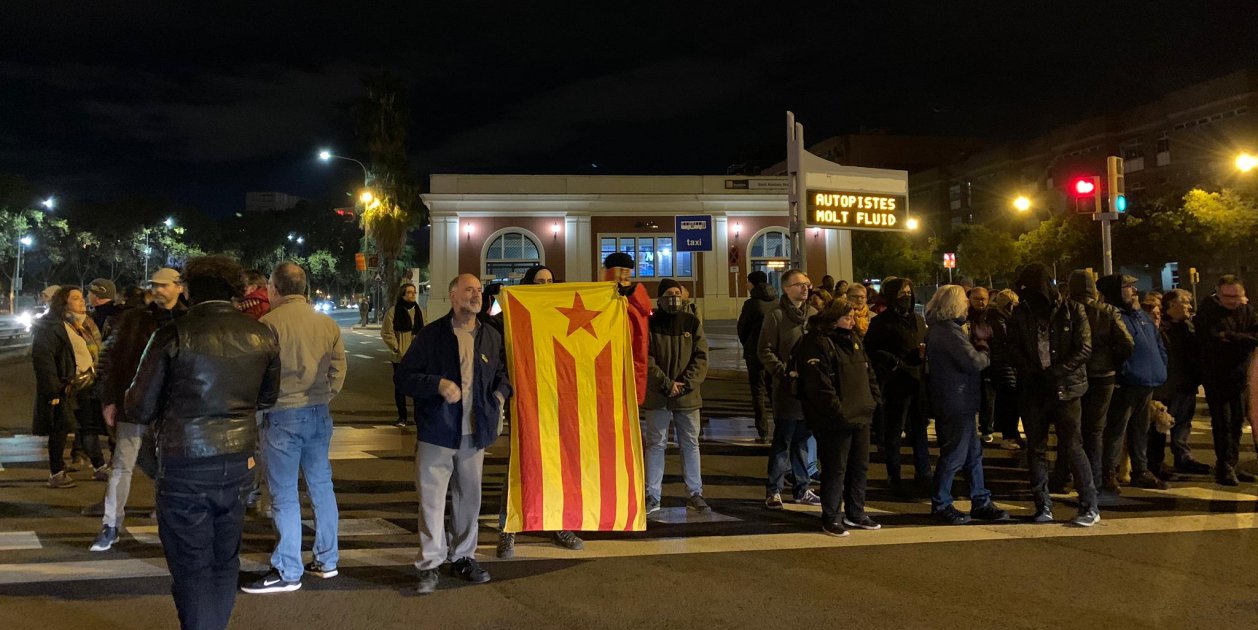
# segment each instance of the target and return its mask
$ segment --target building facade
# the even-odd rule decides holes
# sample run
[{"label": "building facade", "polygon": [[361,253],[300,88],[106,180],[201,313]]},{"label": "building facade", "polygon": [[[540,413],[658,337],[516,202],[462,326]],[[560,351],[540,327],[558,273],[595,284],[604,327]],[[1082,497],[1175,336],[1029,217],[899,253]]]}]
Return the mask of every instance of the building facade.
[{"label": "building facade", "polygon": [[[422,195],[431,215],[431,242],[429,318],[439,317],[450,310],[444,284],[459,273],[475,273],[486,283],[515,284],[530,265],[543,264],[551,268],[559,281],[594,281],[601,278],[601,262],[609,252],[624,251],[634,256],[637,280],[645,284],[652,298],[659,280],[673,277],[688,288],[705,318],[735,318],[747,294],[746,277],[751,270],[765,270],[775,284],[791,260],[786,177],[707,176],[432,175],[428,194]],[[850,231],[809,229],[805,233],[809,275],[817,282],[826,274],[846,280],[852,277]],[[675,217],[706,214],[712,217],[712,251],[678,252]]]},{"label": "building facade", "polygon": [[245,211],[250,213],[274,212],[288,210],[297,206],[299,202],[306,200],[298,196],[280,192],[246,192]]}]

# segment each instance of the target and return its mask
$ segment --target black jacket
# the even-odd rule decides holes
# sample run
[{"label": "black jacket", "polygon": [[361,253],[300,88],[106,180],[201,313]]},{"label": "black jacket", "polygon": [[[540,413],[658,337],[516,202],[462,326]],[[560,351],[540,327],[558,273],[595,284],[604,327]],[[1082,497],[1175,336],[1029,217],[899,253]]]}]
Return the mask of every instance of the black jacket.
[{"label": "black jacket", "polygon": [[926,327],[924,319],[911,308],[904,312],[893,302],[903,283],[902,278],[887,282],[882,293],[888,297],[890,306],[871,320],[865,339],[869,356],[878,375],[881,386],[885,389],[891,379],[908,379],[920,386],[922,382],[924,358],[920,348],[925,343]]},{"label": "black jacket", "polygon": [[185,314],[188,309],[180,303],[170,310],[153,303],[143,308],[126,309],[111,327],[110,333],[105,337],[97,366],[98,378],[96,386],[103,406],[116,405],[121,409],[125,406],[125,394],[135,375],[145,348],[155,331]]},{"label": "black jacket", "polygon": [[1083,305],[1087,316],[1091,333],[1092,354],[1087,363],[1087,374],[1089,378],[1114,376],[1132,354],[1134,347],[1134,340],[1123,321],[1118,307],[1113,303],[1101,303],[1096,298],[1097,289],[1091,273],[1086,270],[1074,270],[1069,279],[1069,289],[1071,299]]},{"label": "black jacket", "polygon": [[92,319],[101,333],[102,337],[108,336],[117,320],[127,309],[118,305],[116,302],[111,300],[94,308],[91,314]]},{"label": "black jacket", "polygon": [[1258,313],[1252,305],[1244,304],[1231,311],[1220,305],[1214,296],[1204,299],[1194,321],[1198,342],[1200,347],[1203,384],[1231,392],[1244,391],[1248,361],[1258,343]]},{"label": "black jacket", "polygon": [[1008,330],[1010,317],[996,307],[988,307],[988,312],[983,321],[990,327],[992,334],[989,344],[991,363],[984,376],[997,386],[1011,388],[1017,385],[1017,374],[1013,359]]},{"label": "black jacket", "polygon": [[[33,326],[31,354],[36,384],[32,430],[33,435],[46,436],[61,430],[73,430],[73,414],[69,411],[70,403],[67,394],[67,388],[73,380],[76,372],[75,357],[67,331],[63,322],[51,316],[37,318]],[[61,400],[57,406],[50,403],[55,399]]]},{"label": "black jacket", "polygon": [[799,344],[797,355],[799,378],[799,394],[806,422],[813,431],[843,429],[869,425],[881,397],[874,371],[857,335],[851,331],[837,329],[828,333],[813,331],[806,334]]},{"label": "black jacket", "polygon": [[749,363],[759,363],[758,350],[759,336],[766,314],[777,306],[778,297],[774,288],[766,284],[752,286],[749,297],[743,304],[737,323],[737,333],[743,348],[744,359]]},{"label": "black jacket", "polygon": [[1176,394],[1195,394],[1201,381],[1198,343],[1192,321],[1187,321],[1178,323],[1172,322],[1164,315],[1162,331],[1163,339],[1167,352],[1168,363],[1167,368],[1167,381],[1155,391],[1155,399],[1168,404]]},{"label": "black jacket", "polygon": [[273,407],[277,399],[280,381],[280,363],[277,339],[268,327],[236,309],[229,301],[212,301],[193,306],[183,317],[154,333],[145,350],[133,383],[126,393],[126,412],[135,423],[155,426],[158,451],[164,459],[201,458],[253,453],[257,443],[256,411]]},{"label": "black jacket", "polygon": [[[1076,301],[1063,299],[1050,285],[1042,265],[1032,264],[1025,268],[1017,284],[1020,302],[1012,314],[1010,325],[1010,342],[1020,388],[1025,392],[1052,392],[1057,400],[1070,400],[1081,397],[1088,389],[1086,365],[1091,355],[1091,333],[1084,307]],[[1049,368],[1043,368],[1039,352],[1039,332],[1043,326],[1046,330],[1049,354]]]}]

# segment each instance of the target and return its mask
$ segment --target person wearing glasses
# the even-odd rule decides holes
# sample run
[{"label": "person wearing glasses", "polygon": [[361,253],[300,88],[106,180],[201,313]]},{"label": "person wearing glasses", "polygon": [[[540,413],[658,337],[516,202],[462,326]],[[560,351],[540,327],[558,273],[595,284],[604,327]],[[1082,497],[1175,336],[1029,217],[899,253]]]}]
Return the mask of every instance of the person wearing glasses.
[{"label": "person wearing glasses", "polygon": [[1216,458],[1215,476],[1218,483],[1225,486],[1235,486],[1241,481],[1248,483],[1256,481],[1254,475],[1236,470],[1240,440],[1245,419],[1244,403],[1247,387],[1246,371],[1258,341],[1258,312],[1246,302],[1244,285],[1236,275],[1223,275],[1217,282],[1215,294],[1204,299],[1194,320],[1202,366],[1202,379],[1209,407]]},{"label": "person wearing glasses", "polygon": [[844,295],[853,307],[852,314],[855,321],[854,331],[863,338],[868,332],[871,319],[873,315],[867,302],[868,290],[863,284],[853,283],[848,286]]},{"label": "person wearing glasses", "polygon": [[793,499],[795,503],[820,506],[820,498],[809,489],[810,479],[808,469],[808,441],[811,434],[805,421],[801,404],[791,390],[794,377],[787,369],[792,352],[807,331],[807,321],[817,312],[807,303],[812,282],[802,270],[790,269],[782,275],[783,294],[777,306],[766,315],[761,329],[758,352],[761,363],[773,380],[773,403],[774,431],[768,470],[768,482],[766,488],[766,508],[782,509],[781,492],[785,484],[788,467],[794,474]]},{"label": "person wearing glasses", "polygon": [[[1149,433],[1148,461],[1149,469],[1165,481],[1170,481],[1174,473],[1205,475],[1211,472],[1210,466],[1193,458],[1190,445],[1191,422],[1196,410],[1196,393],[1201,380],[1201,370],[1197,349],[1198,340],[1191,320],[1194,311],[1192,295],[1183,289],[1173,289],[1163,295],[1161,308],[1162,314],[1161,332],[1168,356],[1168,376],[1166,382],[1155,391],[1154,399],[1165,404],[1174,421],[1170,434],[1170,444],[1174,465],[1172,469],[1164,464],[1166,447],[1168,442],[1166,435],[1154,429]],[[1250,404],[1251,414],[1255,410]]]}]

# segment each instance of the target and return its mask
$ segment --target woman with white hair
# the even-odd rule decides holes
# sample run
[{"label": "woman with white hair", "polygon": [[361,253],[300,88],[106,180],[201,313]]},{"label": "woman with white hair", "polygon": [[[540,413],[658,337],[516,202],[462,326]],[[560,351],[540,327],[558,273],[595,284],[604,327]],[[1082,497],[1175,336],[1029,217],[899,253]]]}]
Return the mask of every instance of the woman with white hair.
[{"label": "woman with white hair", "polygon": [[[926,341],[929,391],[936,417],[936,430],[940,453],[933,480],[932,515],[946,523],[956,525],[967,524],[972,518],[990,521],[1008,521],[1008,514],[994,505],[984,481],[982,447],[976,425],[976,417],[980,408],[981,372],[991,364],[987,339],[972,336],[966,325],[969,303],[964,289],[956,285],[947,285],[940,288],[926,306],[925,316],[928,326]],[[954,478],[963,468],[969,480],[971,508],[969,516],[953,507],[952,485]]]}]

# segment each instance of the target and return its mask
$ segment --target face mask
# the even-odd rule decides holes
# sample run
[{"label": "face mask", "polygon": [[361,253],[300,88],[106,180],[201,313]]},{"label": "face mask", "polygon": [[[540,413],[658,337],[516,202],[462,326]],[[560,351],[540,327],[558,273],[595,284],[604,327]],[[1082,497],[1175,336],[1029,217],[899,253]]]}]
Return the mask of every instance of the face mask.
[{"label": "face mask", "polygon": [[912,310],[913,306],[913,298],[911,294],[906,296],[898,296],[895,301],[895,305],[899,311],[906,313]]},{"label": "face mask", "polygon": [[676,313],[681,311],[683,306],[683,299],[679,296],[664,296],[659,298],[658,305],[660,310],[667,313]]}]

